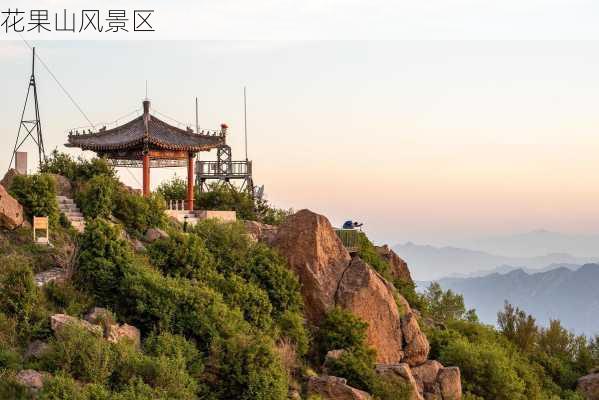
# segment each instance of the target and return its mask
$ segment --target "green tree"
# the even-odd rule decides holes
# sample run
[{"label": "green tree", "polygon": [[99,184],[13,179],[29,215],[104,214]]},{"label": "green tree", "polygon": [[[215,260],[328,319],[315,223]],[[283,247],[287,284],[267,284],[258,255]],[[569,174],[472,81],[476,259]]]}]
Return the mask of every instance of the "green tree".
[{"label": "green tree", "polygon": [[10,188],[10,192],[19,202],[23,206],[26,213],[29,218],[46,216],[49,218],[50,222],[54,224],[58,222],[59,211],[56,196],[56,192],[55,183],[51,176],[44,174],[37,174],[33,175],[19,175],[15,176]]},{"label": "green tree", "polygon": [[444,322],[463,319],[473,320],[477,320],[474,310],[470,310],[466,311],[462,295],[454,293],[451,289],[444,291],[437,282],[432,282],[424,294],[423,299],[425,303],[425,312],[435,320],[439,322]]},{"label": "green tree", "polygon": [[534,318],[518,308],[514,308],[511,304],[506,301],[505,302],[503,311],[498,312],[498,325],[499,329],[508,339],[514,343],[521,349],[528,352],[532,351],[538,339],[538,328]]},{"label": "green tree", "polygon": [[183,179],[175,176],[175,177],[168,181],[162,183],[158,186],[157,191],[166,201],[173,200],[185,200],[187,196],[187,182]]}]

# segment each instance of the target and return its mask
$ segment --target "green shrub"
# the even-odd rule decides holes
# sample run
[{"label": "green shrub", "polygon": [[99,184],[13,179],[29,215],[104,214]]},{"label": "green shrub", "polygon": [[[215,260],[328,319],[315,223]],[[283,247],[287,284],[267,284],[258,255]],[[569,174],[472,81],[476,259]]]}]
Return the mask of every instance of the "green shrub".
[{"label": "green shrub", "polygon": [[55,333],[55,337],[50,340],[50,349],[42,358],[41,363],[51,371],[63,371],[84,382],[106,384],[115,367],[115,356],[112,344],[104,339],[101,335],[93,333],[82,327],[75,324],[67,324]]},{"label": "green shrub", "polygon": [[211,350],[210,361],[214,368],[215,378],[212,382],[211,391],[219,399],[251,400],[255,399],[268,400],[282,400],[287,398],[287,376],[285,371],[271,341],[263,336],[250,337],[243,335],[237,335],[228,339],[216,341]]},{"label": "green shrub", "polygon": [[254,326],[262,330],[269,328],[272,324],[271,314],[273,309],[266,292],[254,283],[248,282],[236,274],[230,274],[225,278],[219,279],[217,285],[218,290],[222,293],[227,304],[232,307],[240,309],[243,313],[244,319]]},{"label": "green shrub", "polygon": [[98,217],[107,218],[111,215],[114,205],[114,199],[118,186],[118,181],[112,177],[104,175],[97,175],[87,181],[82,183],[76,195],[76,200],[84,215],[89,218],[94,218]]},{"label": "green shrub", "polygon": [[305,323],[306,321],[301,313],[288,310],[283,313],[278,320],[278,324],[281,330],[280,336],[289,340],[295,347],[296,353],[301,357],[305,355],[308,352],[311,339],[306,328]]},{"label": "green shrub", "polygon": [[31,398],[29,391],[26,387],[22,385],[17,381],[15,376],[16,372],[12,370],[4,369],[0,369],[0,399],[21,400],[30,400]]},{"label": "green shrub", "polygon": [[43,286],[43,290],[44,296],[50,307],[58,312],[70,315],[81,315],[87,310],[91,308],[93,304],[92,298],[86,293],[84,293],[76,289],[71,282],[58,283],[54,282],[50,282]]},{"label": "green shrub", "polygon": [[200,191],[199,188],[195,195],[198,204],[198,208],[212,210],[235,210],[238,218],[246,220],[255,220],[256,216],[254,208],[254,202],[251,195],[245,191],[240,191],[233,187],[226,184],[216,183],[209,185],[209,191]]},{"label": "green shrub", "polygon": [[39,400],[82,400],[81,391],[74,379],[64,372],[58,372],[57,374],[45,380],[43,388],[38,393],[36,398]]},{"label": "green shrub", "polygon": [[72,181],[80,181],[84,182],[89,180],[96,176],[102,175],[112,177],[116,177],[116,171],[105,159],[99,158],[95,158],[88,160],[80,157],[76,160],[68,154],[59,152],[55,149],[42,166],[41,172],[58,174],[66,177]]},{"label": "green shrub", "polygon": [[156,191],[167,201],[172,200],[185,200],[187,197],[187,181],[175,176],[169,181],[164,182],[159,185]]},{"label": "green shrub", "polygon": [[0,258],[0,265],[4,266],[0,274],[0,305],[0,311],[9,316],[14,316],[20,321],[28,322],[30,319],[38,303],[37,295],[38,291],[34,281],[34,277],[31,265],[26,259],[18,256],[5,256]]},{"label": "green shrub", "polygon": [[202,357],[195,344],[181,335],[176,335],[168,332],[164,332],[160,334],[153,334],[148,337],[144,343],[144,348],[147,354],[155,357],[164,356],[176,361],[180,365],[184,367],[192,376],[199,377],[204,370],[204,365]]},{"label": "green shrub", "polygon": [[58,223],[59,212],[58,205],[56,198],[56,192],[55,183],[51,176],[44,174],[37,174],[35,175],[19,175],[15,176],[10,188],[10,192],[19,202],[23,207],[28,218],[36,217],[47,216],[52,224]]},{"label": "green shrub", "polygon": [[374,369],[375,363],[375,352],[360,345],[354,346],[345,350],[339,359],[329,359],[326,364],[328,372],[332,375],[342,377],[347,379],[349,385],[368,392],[372,393],[377,384],[377,375]]},{"label": "green shrub", "polygon": [[131,250],[125,240],[121,239],[120,228],[100,219],[88,220],[80,244],[79,266],[75,276],[77,286],[91,293],[99,304],[110,306],[119,302],[120,298],[119,291],[120,285],[125,275],[125,271],[133,262]]},{"label": "green shrub", "polygon": [[148,197],[144,197],[134,193],[131,193],[125,190],[119,190],[115,196],[115,202],[113,211],[113,215],[121,221],[129,232],[138,237],[142,235],[150,228],[162,227],[165,223],[166,219],[164,212],[165,208],[165,200],[158,194],[153,194]]},{"label": "green shrub", "polygon": [[157,267],[164,273],[171,276],[179,276],[189,278],[204,279],[211,274],[215,272],[215,263],[214,258],[205,246],[203,241],[199,236],[191,234],[173,233],[169,238],[161,239],[156,241],[147,247],[148,254],[153,264]]},{"label": "green shrub", "polygon": [[368,324],[350,312],[338,307],[333,309],[326,315],[317,332],[316,343],[321,360],[323,360],[327,352],[331,350],[344,349],[361,349],[364,345]]}]

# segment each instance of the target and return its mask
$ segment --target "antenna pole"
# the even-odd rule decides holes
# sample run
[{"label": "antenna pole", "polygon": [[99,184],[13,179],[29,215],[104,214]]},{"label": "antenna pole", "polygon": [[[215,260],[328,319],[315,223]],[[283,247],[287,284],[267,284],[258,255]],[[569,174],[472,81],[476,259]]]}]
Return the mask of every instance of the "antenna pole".
[{"label": "antenna pole", "polygon": [[244,126],[245,146],[245,157],[246,161],[248,160],[247,143],[247,106],[246,91],[246,87],[244,86]]},{"label": "antenna pole", "polygon": [[198,110],[198,99],[196,96],[195,101],[195,111],[196,133],[199,134],[199,127]]},{"label": "antenna pole", "polygon": [[145,84],[145,100],[148,100],[148,82],[146,79]]}]

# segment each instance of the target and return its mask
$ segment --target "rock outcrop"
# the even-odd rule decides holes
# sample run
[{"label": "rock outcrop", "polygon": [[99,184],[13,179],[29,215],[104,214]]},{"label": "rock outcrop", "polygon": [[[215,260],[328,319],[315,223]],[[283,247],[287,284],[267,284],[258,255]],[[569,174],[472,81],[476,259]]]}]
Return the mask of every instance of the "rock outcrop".
[{"label": "rock outcrop", "polygon": [[43,386],[44,375],[37,371],[30,369],[22,370],[16,375],[16,381],[30,390],[36,392],[42,388]]},{"label": "rock outcrop", "polygon": [[244,225],[250,239],[255,242],[260,241],[270,244],[273,242],[278,230],[276,226],[261,223],[256,221],[245,220]]},{"label": "rock outcrop", "polygon": [[83,328],[91,332],[100,336],[103,335],[103,330],[99,325],[94,325],[84,320],[81,320],[75,317],[64,314],[55,314],[50,317],[51,329],[56,333],[63,329],[65,327],[69,325],[75,325]]},{"label": "rock outcrop", "polygon": [[398,363],[404,358],[403,341],[400,310],[395,301],[393,290],[383,278],[360,258],[356,257],[351,262],[339,282],[336,294],[336,305],[349,310],[363,320],[368,323],[367,334],[368,343],[377,350],[377,362],[388,364]]},{"label": "rock outcrop", "polygon": [[582,377],[578,381],[577,386],[577,390],[583,395],[586,400],[599,400],[599,371]]},{"label": "rock outcrop", "polygon": [[[393,374],[404,380],[413,390],[412,400],[461,400],[461,385],[459,368],[446,368],[436,361],[427,361],[430,348],[429,342],[420,328],[416,312],[388,281],[357,256],[351,258],[326,218],[307,210],[302,210],[288,218],[275,235],[272,243],[286,259],[300,280],[308,321],[317,325],[325,314],[333,307],[338,306],[348,310],[368,323],[367,334],[367,344],[377,350],[377,372],[381,374]],[[327,376],[311,379],[311,385],[319,390],[314,392],[326,398],[353,399],[355,389],[348,387],[343,379]],[[412,283],[407,264],[387,247],[380,247],[379,252],[392,266],[394,277]],[[343,350],[337,350],[327,353],[327,360],[339,357]],[[258,239],[261,234],[258,226],[247,231]]]},{"label": "rock outcrop", "polygon": [[376,373],[380,375],[392,375],[398,377],[406,383],[410,390],[409,400],[425,400],[422,396],[423,392],[419,387],[408,364],[404,363],[394,364],[390,365],[378,364],[376,367]]},{"label": "rock outcrop", "polygon": [[13,198],[1,184],[0,187],[0,226],[12,230],[18,228],[23,224],[23,208],[16,199]]},{"label": "rock outcrop", "polygon": [[151,243],[157,240],[162,239],[170,237],[169,236],[166,232],[161,229],[157,228],[151,228],[146,231],[146,232],[144,236],[144,240],[147,242]]},{"label": "rock outcrop", "polygon": [[301,290],[304,299],[306,316],[309,321],[317,324],[335,304],[335,295],[338,284],[350,261],[350,255],[334,232],[330,223],[324,216],[316,214],[308,210],[302,210],[288,218],[281,226],[273,242],[274,247],[286,258],[290,266],[298,276],[302,286]]},{"label": "rock outcrop", "polygon": [[382,246],[377,246],[376,249],[379,254],[384,259],[389,263],[391,276],[395,279],[414,284],[407,264],[402,258],[400,258],[387,244]]},{"label": "rock outcrop", "polygon": [[55,184],[56,191],[58,196],[72,197],[73,193],[72,183],[69,179],[61,175],[57,174],[48,174],[54,180]]},{"label": "rock outcrop", "polygon": [[330,376],[321,376],[319,377],[311,377],[308,381],[308,396],[316,395],[320,396],[323,400],[371,400],[372,398],[369,394],[365,392],[352,387],[348,385],[346,379]]},{"label": "rock outcrop", "polygon": [[139,329],[131,325],[125,324],[120,325],[116,324],[108,326],[105,334],[105,338],[110,342],[117,343],[123,340],[127,340],[129,341],[138,347],[140,347],[141,341],[140,333]]},{"label": "rock outcrop", "polygon": [[414,366],[422,364],[427,360],[430,349],[429,343],[426,337],[422,332],[420,328],[417,320],[413,312],[410,311],[401,318],[401,331],[402,329],[405,344],[404,349],[404,356],[403,361],[408,363],[410,366]]},{"label": "rock outcrop", "polygon": [[65,326],[69,324],[75,324],[93,333],[103,337],[110,342],[117,343],[123,340],[129,341],[139,348],[141,341],[140,331],[136,327],[126,324],[121,325],[115,322],[111,313],[107,309],[95,307],[86,315],[84,321],[75,317],[64,314],[56,314],[51,317],[51,328],[55,333],[59,331]]}]

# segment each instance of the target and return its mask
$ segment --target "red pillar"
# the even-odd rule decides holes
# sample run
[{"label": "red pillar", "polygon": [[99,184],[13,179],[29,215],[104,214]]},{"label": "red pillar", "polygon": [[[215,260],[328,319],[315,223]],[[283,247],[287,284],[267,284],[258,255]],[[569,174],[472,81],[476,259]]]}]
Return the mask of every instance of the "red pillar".
[{"label": "red pillar", "polygon": [[193,211],[194,207],[194,153],[189,152],[188,156],[187,181],[187,210]]},{"label": "red pillar", "polygon": [[143,196],[147,198],[150,194],[150,160],[149,153],[148,155],[147,153],[143,155]]}]

